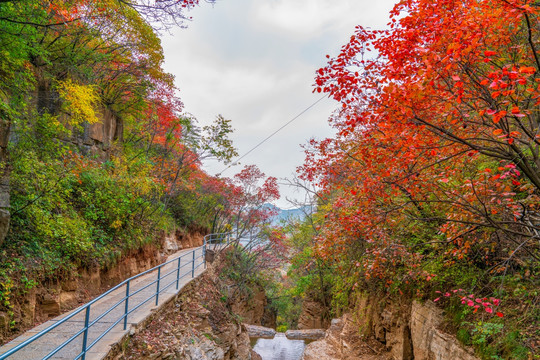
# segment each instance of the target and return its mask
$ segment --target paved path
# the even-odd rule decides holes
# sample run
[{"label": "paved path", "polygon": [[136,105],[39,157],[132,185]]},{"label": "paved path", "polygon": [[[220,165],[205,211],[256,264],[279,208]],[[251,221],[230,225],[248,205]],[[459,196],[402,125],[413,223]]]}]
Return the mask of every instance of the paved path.
[{"label": "paved path", "polygon": [[[114,309],[89,328],[87,343],[88,348],[106,330],[111,327],[111,331],[95,344],[87,353],[86,360],[95,360],[102,359],[108,353],[110,346],[116,343],[130,330],[131,326],[136,326],[150,315],[152,310],[156,308],[154,296],[143,305],[141,305],[144,301],[156,293],[157,284],[155,283],[129,298],[129,311],[140,305],[140,307],[128,316],[128,323],[127,330],[123,330],[123,320],[113,327],[116,321],[122,317],[125,311],[125,298],[126,287],[122,286],[91,306],[90,317],[90,323],[115,305]],[[42,359],[68,339],[84,328],[85,312],[83,311],[14,354],[8,357],[9,360],[37,360]],[[174,261],[161,268],[160,290],[158,307],[175,295],[184,286],[192,279],[192,248],[178,252],[168,257],[169,260],[182,256],[180,273],[179,290],[176,289],[177,270],[178,262]],[[76,309],[72,311],[57,317],[28,331],[0,348],[0,355],[41,331],[78,310]],[[51,357],[51,359],[74,359],[82,352],[83,335],[81,334],[60,351]],[[130,295],[150,284],[157,279],[157,269],[130,282]],[[195,268],[194,277],[199,276],[204,270],[201,247],[195,249]],[[162,290],[169,285],[168,289]]]}]

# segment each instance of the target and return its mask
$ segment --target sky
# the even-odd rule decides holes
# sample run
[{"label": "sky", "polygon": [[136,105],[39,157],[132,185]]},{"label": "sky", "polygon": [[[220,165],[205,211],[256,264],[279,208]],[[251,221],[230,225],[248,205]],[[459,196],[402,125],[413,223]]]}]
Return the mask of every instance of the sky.
[{"label": "sky", "polygon": [[[201,0],[201,4],[187,14],[192,17],[186,28],[176,28],[161,36],[165,55],[165,71],[174,74],[186,112],[196,117],[200,126],[209,125],[219,113],[231,121],[235,130],[231,137],[241,157],[268,136],[321,98],[321,94],[312,93],[316,70],[326,65],[326,55],[335,56],[353,33],[356,25],[378,29],[385,28],[388,21],[388,14],[396,0],[217,0],[214,5]],[[301,146],[312,138],[323,139],[335,134],[326,121],[338,104],[331,99],[325,98],[239,162],[240,164],[223,171],[227,166],[214,161],[206,162],[203,167],[210,174],[231,177],[242,169],[244,165],[255,164],[268,176],[276,176],[281,184],[283,178],[291,178],[304,159],[304,152]],[[287,199],[304,199],[304,194],[291,187],[281,185],[281,199],[274,204],[284,209],[294,207]]]}]

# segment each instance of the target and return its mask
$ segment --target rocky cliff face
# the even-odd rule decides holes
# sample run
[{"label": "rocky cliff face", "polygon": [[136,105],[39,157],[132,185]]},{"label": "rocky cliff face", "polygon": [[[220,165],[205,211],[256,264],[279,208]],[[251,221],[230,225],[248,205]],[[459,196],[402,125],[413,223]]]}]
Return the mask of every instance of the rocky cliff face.
[{"label": "rocky cliff face", "polygon": [[251,296],[244,296],[233,303],[231,307],[232,311],[240,317],[245,324],[258,325],[265,327],[272,328],[276,328],[276,314],[269,310],[268,302],[264,288],[261,286],[255,286],[251,289],[252,292]]},{"label": "rocky cliff face", "polygon": [[169,254],[175,252],[179,250],[202,246],[204,242],[204,231],[203,229],[186,232],[178,229],[168,234],[164,234],[163,237],[162,247],[165,253]]},{"label": "rocky cliff face", "polygon": [[321,354],[325,354],[322,358],[330,360],[341,359],[381,360],[386,359],[407,360],[478,360],[470,349],[463,347],[455,337],[440,330],[443,319],[442,311],[431,302],[423,304],[415,301],[407,303],[388,302],[375,296],[361,295],[357,298],[355,308],[342,318],[333,320],[331,325],[324,339],[312,343],[307,346],[302,360],[310,360],[321,359]]},{"label": "rocky cliff face", "polygon": [[326,319],[325,315],[329,311],[319,302],[314,300],[307,295],[302,304],[302,310],[298,320],[298,329],[326,329],[330,324],[329,319]]},{"label": "rocky cliff face", "polygon": [[341,318],[332,320],[331,325],[327,331],[324,339],[313,342],[307,345],[303,355],[302,360],[319,360],[323,359],[328,360],[391,360],[392,358],[390,354],[386,352],[382,344],[373,339],[366,341],[358,332],[358,327],[356,323],[348,313]]}]

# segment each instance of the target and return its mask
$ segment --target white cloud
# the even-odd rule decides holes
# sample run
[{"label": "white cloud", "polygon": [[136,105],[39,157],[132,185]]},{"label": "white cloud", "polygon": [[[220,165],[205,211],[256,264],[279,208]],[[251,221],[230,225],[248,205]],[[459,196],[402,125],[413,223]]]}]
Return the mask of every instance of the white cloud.
[{"label": "white cloud", "polygon": [[[196,116],[202,125],[208,124],[219,114],[231,119],[236,130],[232,138],[241,156],[267,136],[317,100],[321,95],[311,93],[316,69],[326,63],[325,54],[335,54],[351,34],[356,24],[378,28],[385,27],[392,0],[224,0],[211,7],[205,4],[192,13],[193,20],[188,29],[176,30],[172,36],[164,36],[165,69],[174,74],[186,111]],[[336,104],[327,98],[242,160],[242,164],[256,164],[268,175],[280,178],[289,177],[303,161],[304,156],[300,145],[312,137],[331,137],[333,132],[326,122]],[[283,198],[277,206],[287,207],[285,196],[303,196],[293,193],[292,189],[282,188]],[[207,171],[212,174],[222,171],[225,166],[209,162]],[[241,168],[229,169],[224,175],[231,176]]]},{"label": "white cloud", "polygon": [[259,27],[266,27],[270,29],[284,32],[292,36],[298,36],[304,38],[313,38],[329,32],[341,33],[344,31],[351,32],[357,24],[361,23],[365,26],[372,26],[381,27],[385,25],[386,15],[395,1],[383,0],[371,1],[371,2],[355,0],[271,0],[267,1],[258,1],[253,11],[252,25]]}]

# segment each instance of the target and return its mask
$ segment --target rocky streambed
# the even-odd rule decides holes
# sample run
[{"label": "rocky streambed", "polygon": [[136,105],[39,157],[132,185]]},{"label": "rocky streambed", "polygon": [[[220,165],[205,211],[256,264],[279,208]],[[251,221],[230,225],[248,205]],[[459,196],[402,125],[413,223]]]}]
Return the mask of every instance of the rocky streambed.
[{"label": "rocky streambed", "polygon": [[261,360],[301,360],[306,344],[306,340],[292,340],[287,338],[284,333],[277,333],[272,339],[264,338],[252,338],[252,343],[254,352],[261,356]]},{"label": "rocky streambed", "polygon": [[285,333],[277,333],[274,329],[246,324],[245,327],[250,337],[254,352],[261,356],[262,360],[300,360],[304,352],[304,348],[309,342],[323,338],[325,335],[325,331],[321,329],[307,330],[290,330]]}]

